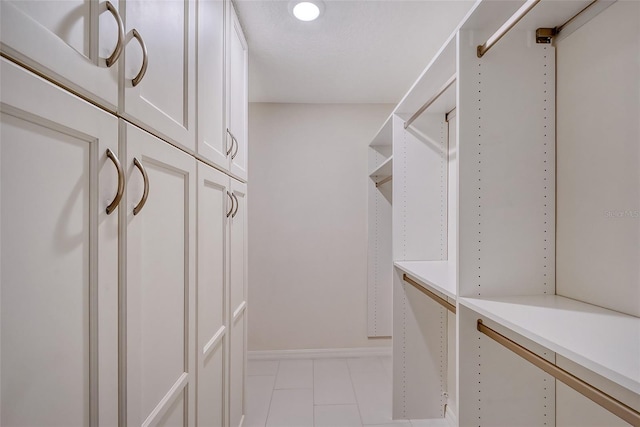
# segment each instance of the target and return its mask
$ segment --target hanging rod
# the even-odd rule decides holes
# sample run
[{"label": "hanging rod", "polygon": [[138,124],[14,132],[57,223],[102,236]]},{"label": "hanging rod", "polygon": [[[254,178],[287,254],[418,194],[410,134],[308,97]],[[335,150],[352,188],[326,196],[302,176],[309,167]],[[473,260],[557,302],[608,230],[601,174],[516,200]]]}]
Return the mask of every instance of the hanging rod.
[{"label": "hanging rod", "polygon": [[376,182],[376,188],[392,180],[392,176],[389,176],[383,179],[378,182]]},{"label": "hanging rod", "polygon": [[443,298],[431,291],[425,288],[405,274],[403,274],[403,280],[410,284],[423,293],[428,296],[451,312],[456,314],[456,306],[444,298]]},{"label": "hanging rod", "polygon": [[453,74],[434,96],[427,101],[418,111],[411,116],[407,122],[405,122],[404,127],[406,129],[428,108],[449,88],[452,84],[456,82],[456,74]]},{"label": "hanging rod", "polygon": [[477,47],[477,57],[480,58],[487,52],[508,32],[532,9],[541,1],[539,0],[529,0],[517,11],[483,44]]},{"label": "hanging rod", "polygon": [[524,347],[483,324],[482,320],[478,318],[477,325],[477,330],[489,337],[534,365],[555,378],[627,422],[634,426],[640,426],[640,413],[611,396],[554,364],[541,357]]}]

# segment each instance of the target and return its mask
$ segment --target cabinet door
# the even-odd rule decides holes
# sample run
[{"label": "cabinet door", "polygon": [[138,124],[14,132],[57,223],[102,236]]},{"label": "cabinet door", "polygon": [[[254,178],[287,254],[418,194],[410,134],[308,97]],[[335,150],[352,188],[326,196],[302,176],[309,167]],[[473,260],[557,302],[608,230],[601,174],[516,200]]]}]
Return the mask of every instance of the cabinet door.
[{"label": "cabinet door", "polygon": [[227,351],[227,314],[228,310],[226,300],[228,294],[225,270],[225,264],[228,241],[228,231],[227,214],[231,208],[231,199],[229,195],[229,177],[203,163],[198,163],[198,280],[197,288],[198,320],[198,349],[197,353],[198,363],[198,426],[221,426],[226,425],[225,419]]},{"label": "cabinet door", "polygon": [[246,185],[232,179],[231,186],[235,206],[230,218],[230,312],[231,316],[230,323],[230,426],[237,426],[241,424],[245,412],[245,375],[246,369],[247,305],[247,222]]},{"label": "cabinet door", "polygon": [[108,68],[105,60],[111,55],[118,44],[118,6],[115,0],[111,0],[112,12],[107,9],[107,1],[65,0],[37,1],[3,0],[0,4],[0,36],[2,52],[73,90],[114,111],[117,105],[118,66],[114,65]]},{"label": "cabinet door", "polygon": [[117,122],[114,117],[24,70],[2,58],[0,62],[1,101],[0,106],[0,233],[2,237],[0,252],[0,360],[0,425],[55,425],[74,426],[117,425],[118,405],[118,211],[107,216],[106,209],[118,189],[118,172],[106,155],[107,148],[117,153],[118,139]]},{"label": "cabinet door", "polygon": [[[129,426],[153,425],[166,426],[195,426],[195,231],[196,161],[192,157],[132,125],[122,121],[120,126],[126,140],[127,160],[127,184],[126,224],[126,284],[123,290],[126,294],[127,422]],[[145,180],[148,188],[146,203],[141,204],[145,193]]]},{"label": "cabinet door", "polygon": [[230,11],[228,45],[228,62],[229,66],[228,73],[229,77],[228,90],[229,113],[228,126],[237,141],[231,153],[231,173],[242,179],[247,180],[247,166],[248,158],[247,154],[248,140],[248,53],[247,44],[233,6],[231,4]]},{"label": "cabinet door", "polygon": [[[127,44],[124,56],[124,70],[122,83],[124,94],[122,109],[126,118],[153,133],[195,152],[195,0],[126,0],[125,5],[126,11]],[[147,69],[137,86],[133,86],[133,80],[143,69],[143,45],[147,47]],[[141,39],[135,39],[133,29],[138,33]]]},{"label": "cabinet door", "polygon": [[220,0],[199,0],[197,14],[198,26],[197,30],[198,72],[198,153],[202,156],[224,169],[229,170],[229,162],[227,152],[230,147],[225,128],[225,80],[224,76],[225,66],[224,50],[225,34],[225,21],[226,1]]}]

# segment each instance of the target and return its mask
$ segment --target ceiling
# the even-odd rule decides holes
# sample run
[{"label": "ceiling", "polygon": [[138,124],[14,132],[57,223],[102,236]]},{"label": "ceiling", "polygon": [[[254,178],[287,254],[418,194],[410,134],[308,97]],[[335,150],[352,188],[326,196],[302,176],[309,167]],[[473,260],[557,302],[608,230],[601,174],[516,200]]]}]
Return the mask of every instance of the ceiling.
[{"label": "ceiling", "polygon": [[309,22],[298,21],[289,13],[289,0],[234,0],[249,46],[249,98],[251,102],[310,103],[397,103],[408,90],[431,59],[475,2],[463,0],[416,0],[412,1],[394,0],[379,1],[365,0],[324,0],[324,13],[315,21]]}]

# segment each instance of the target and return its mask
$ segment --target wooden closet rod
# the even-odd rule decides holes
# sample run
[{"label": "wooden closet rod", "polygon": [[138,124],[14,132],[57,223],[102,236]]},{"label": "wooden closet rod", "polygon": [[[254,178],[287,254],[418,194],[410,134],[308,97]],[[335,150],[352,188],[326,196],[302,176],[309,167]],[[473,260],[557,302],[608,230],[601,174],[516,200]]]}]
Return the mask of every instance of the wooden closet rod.
[{"label": "wooden closet rod", "polygon": [[456,314],[456,306],[445,299],[425,288],[405,274],[403,274],[403,280],[410,284],[423,293],[428,296],[451,312]]},{"label": "wooden closet rod", "polygon": [[477,325],[477,330],[489,337],[534,365],[555,378],[627,422],[633,426],[640,427],[640,413],[604,392],[536,354],[524,347],[483,324],[482,320],[478,318]]},{"label": "wooden closet rod", "polygon": [[429,99],[426,103],[411,116],[407,122],[405,122],[404,127],[406,129],[428,108],[449,88],[452,84],[456,82],[456,74],[453,74],[434,96]]},{"label": "wooden closet rod", "polygon": [[376,188],[392,180],[392,176],[390,176],[383,179],[378,182],[376,182]]},{"label": "wooden closet rod", "polygon": [[532,9],[541,1],[539,0],[529,0],[517,11],[483,44],[477,47],[477,57],[480,58],[487,52],[505,35]]}]

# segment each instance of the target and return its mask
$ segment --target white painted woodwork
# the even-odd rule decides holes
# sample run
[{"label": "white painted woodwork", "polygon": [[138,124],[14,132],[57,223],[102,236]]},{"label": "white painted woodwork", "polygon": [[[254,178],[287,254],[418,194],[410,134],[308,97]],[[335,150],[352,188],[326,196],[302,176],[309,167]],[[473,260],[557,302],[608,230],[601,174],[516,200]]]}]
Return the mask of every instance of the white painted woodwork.
[{"label": "white painted woodwork", "polygon": [[231,192],[235,197],[236,205],[230,219],[229,279],[230,285],[230,309],[228,321],[230,326],[229,385],[229,406],[230,426],[241,426],[246,411],[245,390],[247,323],[247,242],[247,185],[231,179]]},{"label": "white painted woodwork", "polygon": [[246,348],[246,311],[243,311],[235,320],[231,319],[230,348],[230,368],[229,372],[230,380],[229,396],[230,404],[230,425],[236,427],[242,425],[245,416],[246,404],[245,398]]},{"label": "white painted woodwork", "polygon": [[[637,58],[640,47],[640,3],[622,1],[613,5],[558,44],[558,108],[558,143],[557,284],[558,294],[640,317],[640,199],[640,128],[637,123],[640,112],[640,63]],[[600,28],[609,28],[602,34],[598,34]]]},{"label": "white painted woodwork", "polygon": [[229,166],[229,157],[226,153],[230,147],[231,141],[226,133],[225,124],[225,110],[226,106],[225,91],[225,18],[229,2],[217,0],[198,0],[197,5],[197,53],[198,59],[197,70],[198,126],[197,149],[199,154],[221,168],[228,170]]},{"label": "white painted woodwork", "polygon": [[392,280],[393,275],[392,256],[392,196],[393,184],[388,181],[380,186],[376,186],[377,182],[392,176],[393,169],[392,148],[392,117],[390,116],[369,145],[368,153],[369,177],[367,184],[368,190],[368,208],[367,283],[367,337],[389,337],[392,333]]},{"label": "white painted woodwork", "polygon": [[405,119],[394,115],[393,128],[393,156],[394,160],[393,183],[394,202],[393,207],[393,261],[446,260],[447,242],[447,193],[446,189],[447,171],[447,128],[444,115],[425,112],[405,131],[404,126]]},{"label": "white painted woodwork", "polygon": [[452,288],[457,292],[457,285],[458,233],[458,208],[459,204],[458,199],[459,195],[458,180],[459,173],[458,164],[458,144],[457,131],[458,123],[456,110],[448,115],[448,161],[447,165],[448,169],[447,186],[447,259],[455,276]]},{"label": "white painted woodwork", "polygon": [[463,296],[479,296],[533,294],[554,294],[555,175],[554,46],[531,43],[529,32],[514,29],[503,38],[497,46],[481,59],[476,56],[476,46],[484,41],[488,35],[465,30],[460,32],[458,81],[459,157],[459,284],[458,295]]},{"label": "white painted woodwork", "polygon": [[[195,124],[196,114],[195,69],[196,65],[195,50],[195,0],[166,0],[158,1],[126,0],[125,5],[126,12],[124,17],[127,36],[127,41],[123,55],[124,64],[121,82],[123,95],[120,101],[120,108],[126,119],[165,139],[181,145],[191,152],[195,152]],[[148,49],[148,67],[145,75],[138,85],[133,88],[132,81],[142,67],[142,50],[138,41],[132,37],[132,29],[138,30]]]},{"label": "white painted woodwork", "polygon": [[242,180],[247,180],[248,151],[248,46],[239,21],[232,3],[229,1],[228,36],[227,48],[228,78],[227,90],[228,108],[227,126],[236,139],[237,145],[230,154],[231,159],[230,172]]},{"label": "white painted woodwork", "polygon": [[393,400],[392,412],[394,419],[417,419],[442,418],[447,400],[443,393],[446,391],[447,371],[447,310],[412,286],[402,280],[402,272],[394,268],[393,287]]},{"label": "white painted woodwork", "polygon": [[231,201],[227,193],[230,189],[228,176],[198,161],[198,273],[197,296],[198,317],[197,332],[198,339],[197,352],[198,380],[197,415],[198,425],[209,426],[221,426],[226,424],[226,371],[228,367],[227,350],[227,332],[229,324],[227,320],[227,277],[225,263],[227,258],[228,232],[228,222],[226,214],[231,209]]},{"label": "white painted woodwork", "polygon": [[[195,298],[196,162],[193,158],[140,129],[121,121],[121,131],[125,139],[127,156],[125,165],[128,182],[124,217],[128,226],[126,232],[126,280],[124,290],[126,294],[126,321],[127,423],[132,426],[153,425],[172,425],[170,421],[176,419],[179,425],[195,426],[195,352]],[[143,177],[133,163],[134,157],[138,159],[147,171],[149,182],[149,194],[147,202],[137,215],[133,216],[133,208],[141,198],[143,191]]]},{"label": "white painted woodwork", "polygon": [[108,148],[118,154],[118,128],[116,118],[3,59],[0,63],[0,171],[2,178],[0,185],[0,291],[1,357],[0,425],[116,425],[118,421],[118,329],[118,213],[107,215],[105,209],[117,192],[117,172],[105,153]]},{"label": "white painted woodwork", "polygon": [[392,123],[393,115],[390,115],[386,120],[374,137],[369,145],[370,147],[391,146],[392,144]]},{"label": "white painted woodwork", "polygon": [[533,341],[579,365],[615,383],[640,395],[640,339],[640,318],[609,310],[560,296],[537,295],[486,299],[462,298],[460,302],[483,316],[506,327],[513,332]]},{"label": "white painted woodwork", "polygon": [[491,339],[477,331],[477,320],[482,319],[485,324],[503,334],[507,334],[520,344],[528,348],[550,361],[554,362],[554,354],[543,347],[520,337],[512,337],[506,329],[463,305],[460,298],[457,312],[458,328],[458,419],[460,426],[523,426],[538,427],[546,425],[555,425],[555,382],[554,378]]},{"label": "white painted woodwork", "polygon": [[450,298],[455,304],[456,296],[455,266],[452,262],[446,261],[395,261],[394,266],[411,276],[429,291],[438,293],[445,298]]},{"label": "white painted woodwork", "polygon": [[[118,101],[118,62],[108,69],[104,60],[111,55],[117,43],[118,31],[115,19],[106,8],[106,1],[63,0],[45,1],[7,1],[0,2],[0,50],[9,56],[56,81],[75,92],[103,105],[111,111],[115,111]],[[112,5],[118,10],[118,1],[112,0]]]}]

